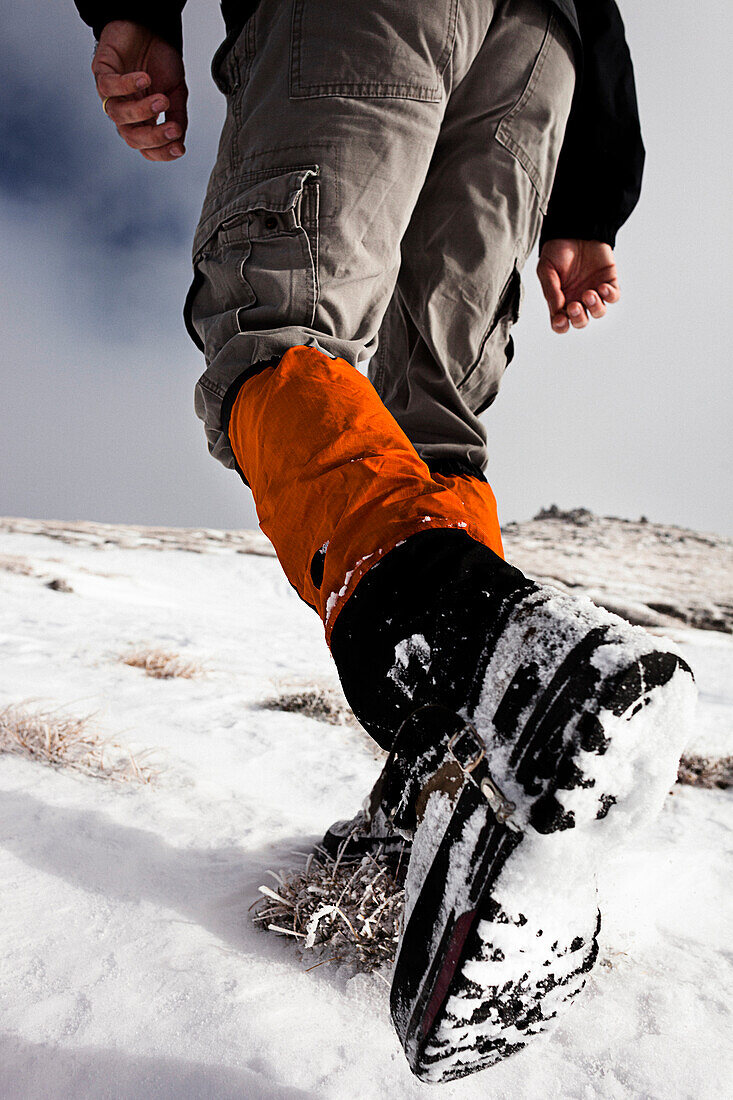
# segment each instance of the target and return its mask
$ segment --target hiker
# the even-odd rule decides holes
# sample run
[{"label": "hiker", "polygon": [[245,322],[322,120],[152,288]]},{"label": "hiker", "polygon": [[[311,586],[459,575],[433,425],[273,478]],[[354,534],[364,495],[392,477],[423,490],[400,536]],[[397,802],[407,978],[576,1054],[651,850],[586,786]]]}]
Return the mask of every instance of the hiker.
[{"label": "hiker", "polygon": [[[517,1050],[573,1000],[595,958],[598,924],[593,868],[643,806],[658,809],[676,763],[693,697],[689,668],[643,633],[591,605],[530,581],[504,561],[495,501],[486,477],[486,431],[480,417],[493,402],[514,349],[510,331],[520,312],[522,268],[539,236],[538,272],[554,333],[586,328],[619,299],[614,237],[637,203],[644,159],[629,51],[614,0],[371,0],[223,0],[227,35],[212,64],[214,79],[227,99],[227,116],[193,244],[194,277],[184,310],[188,330],[207,361],[194,398],[213,455],[251,486],[260,523],[296,591],[319,615],[348,700],[363,726],[391,755],[360,827],[376,837],[394,830],[413,841],[404,924],[392,986],[392,1016],[412,1069],[427,1080],[445,1080],[475,1071]],[[152,162],[169,162],[185,154],[187,92],[182,57],[181,0],[144,5],[134,0],[76,0],[99,41],[92,67],[103,108],[127,144]],[[563,904],[557,891],[557,852],[563,852]]]}]

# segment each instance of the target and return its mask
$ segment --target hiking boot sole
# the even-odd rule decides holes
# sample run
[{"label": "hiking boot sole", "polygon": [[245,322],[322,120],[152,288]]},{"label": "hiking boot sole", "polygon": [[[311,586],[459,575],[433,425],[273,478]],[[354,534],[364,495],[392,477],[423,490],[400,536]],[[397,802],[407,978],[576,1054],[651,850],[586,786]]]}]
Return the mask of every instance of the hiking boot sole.
[{"label": "hiking boot sole", "polygon": [[[655,817],[675,779],[678,760],[691,726],[695,695],[691,671],[677,655],[658,651],[649,635],[594,607],[543,586],[517,606],[493,648],[472,720],[488,756],[465,755],[463,786],[447,790],[435,785],[435,763],[467,724],[437,707],[426,707],[407,720],[395,743],[395,754],[415,761],[425,797],[421,820],[416,824],[406,886],[407,905],[391,993],[392,1017],[414,1073],[426,1081],[445,1081],[483,1069],[519,1050],[563,1015],[581,990],[597,956],[598,915],[595,876],[608,854]],[[425,757],[424,748],[442,721],[445,733],[442,751]],[[407,798],[394,816],[397,827],[410,827]]]}]

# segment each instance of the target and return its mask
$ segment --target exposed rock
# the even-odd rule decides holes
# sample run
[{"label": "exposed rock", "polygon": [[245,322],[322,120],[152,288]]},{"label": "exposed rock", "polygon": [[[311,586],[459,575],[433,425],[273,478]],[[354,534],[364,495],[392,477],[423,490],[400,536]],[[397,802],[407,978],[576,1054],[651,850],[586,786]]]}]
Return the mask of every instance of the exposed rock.
[{"label": "exposed rock", "polygon": [[74,590],[70,583],[62,578],[54,578],[46,583],[46,587],[54,591],[66,593],[73,593]]},{"label": "exposed rock", "polygon": [[700,629],[733,632],[733,538],[650,522],[644,517],[638,521],[596,516],[584,508],[564,512],[554,505],[529,522],[506,524],[503,534],[507,559],[530,575],[564,589],[586,594],[595,602],[639,625],[660,630],[683,625]]}]

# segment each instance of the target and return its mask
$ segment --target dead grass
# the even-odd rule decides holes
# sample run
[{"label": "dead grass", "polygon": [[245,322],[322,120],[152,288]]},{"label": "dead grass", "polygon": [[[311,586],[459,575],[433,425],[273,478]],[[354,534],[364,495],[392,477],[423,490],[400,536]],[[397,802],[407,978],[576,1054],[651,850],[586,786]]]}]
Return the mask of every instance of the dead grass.
[{"label": "dead grass", "polygon": [[319,848],[308,856],[303,870],[286,873],[267,872],[275,879],[274,887],[260,886],[262,896],[252,917],[255,923],[277,934],[293,938],[308,970],[324,963],[350,964],[358,971],[370,973],[394,961],[404,903],[404,891],[400,867],[379,858],[379,854],[362,856],[355,859],[335,858]]},{"label": "dead grass", "polygon": [[733,756],[715,758],[702,756],[683,756],[680,762],[677,781],[681,784],[690,785],[706,788],[729,789],[733,784]]},{"label": "dead grass", "polygon": [[37,568],[25,557],[17,555],[0,554],[0,572],[35,578],[44,581],[46,587],[52,590],[64,593],[73,593],[74,589],[68,581],[61,577],[54,577],[46,573],[39,572]]},{"label": "dead grass", "polygon": [[346,701],[333,690],[314,686],[292,691],[288,691],[264,701],[260,704],[263,709],[277,710],[300,714],[335,725],[357,725],[356,720]]},{"label": "dead grass", "polygon": [[180,678],[189,679],[197,678],[203,675],[203,668],[195,662],[187,661],[177,653],[154,649],[140,649],[122,657],[123,663],[132,667],[139,668],[145,671],[146,675],[160,679]]},{"label": "dead grass", "polygon": [[148,782],[155,776],[153,770],[114,741],[105,738],[91,726],[94,715],[79,717],[67,715],[55,710],[30,710],[20,704],[0,709],[0,752],[24,756],[53,767],[69,769],[109,780]]},{"label": "dead grass", "polygon": [[2,554],[0,557],[0,570],[6,572],[13,574],[27,576],[33,576],[37,575],[34,566],[24,557],[17,555],[10,555]]}]

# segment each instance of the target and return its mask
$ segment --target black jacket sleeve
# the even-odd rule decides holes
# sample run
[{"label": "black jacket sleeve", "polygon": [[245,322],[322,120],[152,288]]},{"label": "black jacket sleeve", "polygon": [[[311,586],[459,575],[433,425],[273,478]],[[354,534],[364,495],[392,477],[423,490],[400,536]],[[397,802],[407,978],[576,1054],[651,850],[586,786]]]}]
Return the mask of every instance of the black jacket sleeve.
[{"label": "black jacket sleeve", "polygon": [[614,0],[575,0],[583,51],[582,73],[576,89],[547,212],[541,232],[540,247],[546,240],[560,237],[604,241],[613,247],[618,229],[627,219],[636,205],[640,194],[645,154],[641,136],[632,64],[621,16]]},{"label": "black jacket sleeve", "polygon": [[99,39],[102,29],[107,23],[117,20],[136,22],[155,32],[180,51],[182,51],[182,11],[187,0],[125,0],[75,0],[76,6],[82,18],[93,30],[95,38]]}]

